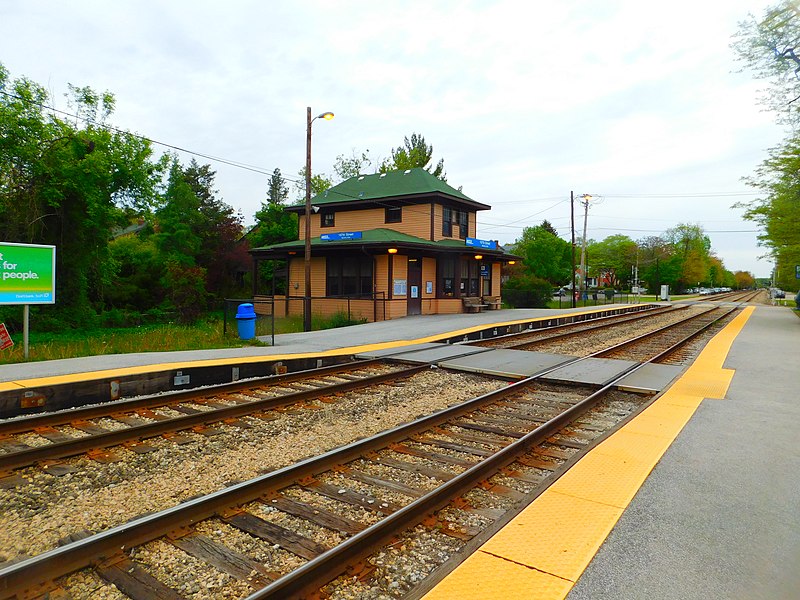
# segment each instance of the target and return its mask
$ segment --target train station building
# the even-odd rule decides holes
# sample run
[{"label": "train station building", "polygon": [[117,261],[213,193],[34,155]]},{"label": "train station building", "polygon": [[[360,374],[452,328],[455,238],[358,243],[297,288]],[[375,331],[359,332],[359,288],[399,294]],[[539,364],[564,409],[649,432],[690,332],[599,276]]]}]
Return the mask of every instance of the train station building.
[{"label": "train station building", "polygon": [[[475,201],[423,169],[414,169],[353,177],[312,198],[310,219],[311,313],[323,316],[344,313],[370,322],[421,314],[453,314],[500,307],[501,266],[519,259],[504,250],[496,241],[476,239],[476,217],[478,211],[491,209],[488,205]],[[254,299],[273,299],[275,316],[303,315],[305,276],[305,204],[285,208],[299,215],[299,239],[250,250],[254,260]],[[262,261],[275,261],[273,281],[265,281],[258,276]]]}]

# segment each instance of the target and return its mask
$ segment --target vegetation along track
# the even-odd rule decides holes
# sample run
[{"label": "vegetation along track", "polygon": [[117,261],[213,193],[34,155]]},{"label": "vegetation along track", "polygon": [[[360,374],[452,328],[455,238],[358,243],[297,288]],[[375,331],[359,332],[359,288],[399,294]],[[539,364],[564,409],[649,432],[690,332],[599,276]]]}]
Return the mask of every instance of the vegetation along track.
[{"label": "vegetation along track", "polygon": [[327,584],[325,593],[334,597],[375,596],[401,597],[430,575],[445,572],[461,554],[502,524],[559,475],[584,450],[649,401],[649,397],[614,391],[612,381],[599,390],[539,383],[533,377],[318,456],[87,537],[76,534],[66,545],[0,569],[0,598],[55,581],[69,593],[78,596],[90,589],[100,597],[118,594],[112,583],[131,597],[241,597],[253,592],[253,598],[308,596]]}]

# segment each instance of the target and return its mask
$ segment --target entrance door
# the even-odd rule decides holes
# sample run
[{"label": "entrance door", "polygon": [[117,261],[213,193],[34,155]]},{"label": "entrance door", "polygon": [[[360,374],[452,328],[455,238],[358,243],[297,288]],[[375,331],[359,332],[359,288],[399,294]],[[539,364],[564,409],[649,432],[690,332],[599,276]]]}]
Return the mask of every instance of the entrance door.
[{"label": "entrance door", "polygon": [[407,272],[408,284],[407,315],[417,315],[421,314],[421,302],[422,290],[421,286],[422,276],[422,261],[421,257],[413,257],[409,256]]}]

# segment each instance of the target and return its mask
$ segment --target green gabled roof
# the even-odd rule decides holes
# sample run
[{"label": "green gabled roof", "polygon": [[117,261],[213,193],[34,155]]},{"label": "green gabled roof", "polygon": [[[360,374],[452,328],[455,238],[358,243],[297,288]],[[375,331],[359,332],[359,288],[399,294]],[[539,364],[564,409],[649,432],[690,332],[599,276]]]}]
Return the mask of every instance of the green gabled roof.
[{"label": "green gabled roof", "polygon": [[[358,239],[330,241],[322,241],[319,237],[311,238],[311,246],[317,248],[355,246],[370,244],[395,244],[399,246],[423,246],[443,250],[456,250],[475,251],[474,248],[467,247],[464,240],[449,239],[434,241],[402,233],[394,230],[381,228],[362,232],[362,237]],[[256,253],[263,251],[273,251],[297,249],[304,249],[304,240],[295,240],[259,248],[255,248],[250,251]],[[482,250],[484,254],[499,255],[508,255],[501,247],[496,250]]]},{"label": "green gabled roof", "polygon": [[479,209],[489,209],[489,206],[475,201],[431,174],[423,168],[393,171],[381,174],[360,175],[344,181],[313,197],[311,201],[312,205],[320,205],[349,202],[364,201],[392,198],[400,198],[406,196],[421,196],[431,194],[444,195],[460,201],[466,202]]}]

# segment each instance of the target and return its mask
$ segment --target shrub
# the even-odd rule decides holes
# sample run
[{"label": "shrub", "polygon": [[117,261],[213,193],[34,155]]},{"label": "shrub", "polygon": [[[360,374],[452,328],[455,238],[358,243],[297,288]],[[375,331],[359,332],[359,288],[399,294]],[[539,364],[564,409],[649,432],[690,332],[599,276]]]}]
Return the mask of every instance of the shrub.
[{"label": "shrub", "polygon": [[545,308],[552,295],[553,286],[546,280],[530,275],[520,275],[520,276],[510,278],[502,290],[503,301],[514,308]]}]

